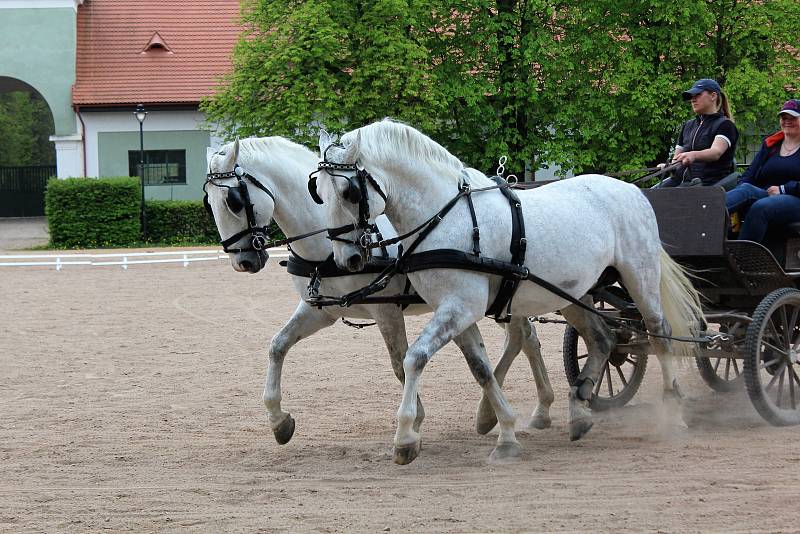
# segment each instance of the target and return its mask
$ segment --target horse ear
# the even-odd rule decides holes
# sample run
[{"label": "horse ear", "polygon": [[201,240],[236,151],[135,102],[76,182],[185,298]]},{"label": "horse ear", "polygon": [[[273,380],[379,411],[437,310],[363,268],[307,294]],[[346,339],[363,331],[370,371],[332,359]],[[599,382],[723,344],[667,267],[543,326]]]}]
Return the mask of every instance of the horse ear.
[{"label": "horse ear", "polygon": [[214,151],[211,147],[207,147],[206,150],[207,170],[207,172],[210,172],[210,165],[211,159],[214,153]]},{"label": "horse ear", "polygon": [[233,160],[234,163],[238,161],[239,149],[240,147],[239,138],[238,135],[235,139],[232,152]]},{"label": "horse ear", "polygon": [[324,154],[326,148],[332,144],[335,140],[335,136],[332,135],[325,130],[321,129],[319,134],[319,138],[318,145],[320,152],[320,154]]}]

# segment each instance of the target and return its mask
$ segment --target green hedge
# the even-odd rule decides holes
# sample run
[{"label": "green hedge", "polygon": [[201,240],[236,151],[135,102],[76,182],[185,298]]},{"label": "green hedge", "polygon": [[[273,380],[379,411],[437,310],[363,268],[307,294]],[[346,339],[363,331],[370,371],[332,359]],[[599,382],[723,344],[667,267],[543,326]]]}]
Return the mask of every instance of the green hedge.
[{"label": "green hedge", "polygon": [[[71,248],[130,247],[140,246],[146,242],[167,245],[185,244],[190,245],[219,245],[219,235],[214,222],[208,215],[201,201],[160,201],[148,200],[145,205],[147,224],[147,236],[141,236],[140,217],[140,186],[138,177],[118,178],[86,178],[52,179],[48,183],[45,199],[45,209],[51,237],[51,246]],[[276,238],[283,237],[273,223],[272,230]]]},{"label": "green hedge", "polygon": [[81,247],[88,248],[101,247],[128,246],[140,239],[140,223],[139,219],[141,194],[138,178],[122,177],[118,178],[86,178],[52,179],[48,182],[45,198],[45,213],[47,217],[52,247]]},{"label": "green hedge", "polygon": [[147,221],[147,240],[167,244],[179,244],[183,243],[202,244],[217,244],[219,240],[219,234],[213,221],[206,212],[202,201],[147,201],[145,206]]}]

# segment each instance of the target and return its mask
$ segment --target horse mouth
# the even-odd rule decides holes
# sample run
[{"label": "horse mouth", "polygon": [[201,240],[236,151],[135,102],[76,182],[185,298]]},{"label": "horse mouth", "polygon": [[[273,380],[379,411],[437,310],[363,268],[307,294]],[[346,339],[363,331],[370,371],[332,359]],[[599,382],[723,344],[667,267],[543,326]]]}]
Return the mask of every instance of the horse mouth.
[{"label": "horse mouth", "polygon": [[246,272],[252,274],[257,273],[265,267],[269,256],[267,252],[263,250],[256,250],[258,251],[237,254],[234,258],[232,262],[234,270],[241,272]]}]

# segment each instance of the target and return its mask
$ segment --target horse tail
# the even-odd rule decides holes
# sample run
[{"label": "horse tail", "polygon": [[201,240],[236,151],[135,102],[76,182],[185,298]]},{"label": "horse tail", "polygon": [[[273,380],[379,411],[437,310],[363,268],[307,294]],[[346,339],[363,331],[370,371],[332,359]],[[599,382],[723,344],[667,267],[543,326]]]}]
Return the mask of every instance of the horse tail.
[{"label": "horse tail", "polygon": [[[673,336],[686,337],[695,337],[705,323],[699,294],[692,284],[686,271],[667,254],[661,246],[660,253],[660,265],[661,269],[660,292],[663,313],[665,319],[671,327]],[[683,342],[672,342],[672,353],[677,356],[693,356],[694,344]]]}]

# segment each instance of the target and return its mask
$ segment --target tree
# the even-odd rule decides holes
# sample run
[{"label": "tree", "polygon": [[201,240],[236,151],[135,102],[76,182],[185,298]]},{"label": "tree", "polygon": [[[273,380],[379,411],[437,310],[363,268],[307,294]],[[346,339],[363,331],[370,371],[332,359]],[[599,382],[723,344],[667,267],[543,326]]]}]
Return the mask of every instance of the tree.
[{"label": "tree", "polygon": [[55,150],[53,145],[49,140],[49,136],[54,132],[53,120],[48,106],[38,95],[22,91],[0,94],[0,148],[0,166],[51,165],[55,165]]},{"label": "tree", "polygon": [[564,36],[554,62],[549,64],[548,78],[562,74],[563,82],[551,97],[561,102],[553,121],[554,135],[546,152],[548,159],[581,170],[588,169],[606,171],[652,164],[665,159],[681,122],[691,117],[691,111],[681,98],[681,94],[696,78],[717,78],[733,105],[740,133],[764,131],[759,121],[767,116],[772,125],[776,106],[790,96],[799,76],[797,51],[789,48],[796,33],[788,22],[800,16],[800,5],[793,0],[761,2],[737,0],[699,2],[683,0],[591,0],[563,12]]},{"label": "tree", "polygon": [[437,85],[427,65],[428,51],[414,38],[415,14],[425,6],[417,0],[380,0],[369,2],[346,0],[301,1],[281,0],[247,0],[243,8],[245,31],[234,52],[234,70],[224,81],[223,89],[202,104],[209,120],[218,122],[226,135],[282,135],[309,142],[314,139],[319,124],[333,131],[351,128],[388,116],[407,121],[424,129],[435,130],[444,109],[437,96]]},{"label": "tree", "polygon": [[692,115],[680,95],[696,78],[715,77],[721,82],[737,113],[740,132],[759,132],[773,124],[776,106],[794,92],[800,73],[795,29],[800,7],[796,0],[585,0],[577,4],[560,0],[377,0],[371,3],[359,0],[247,0],[243,11],[246,30],[234,54],[235,68],[218,94],[203,104],[210,120],[219,122],[227,135],[281,134],[311,143],[320,124],[332,130],[351,129],[386,116],[406,121],[437,139],[467,164],[490,172],[501,155],[509,156],[508,170],[518,175],[550,163],[578,171],[614,171],[664,161],[680,124]]},{"label": "tree", "polygon": [[484,170],[494,170],[499,156],[508,155],[507,170],[523,179],[527,163],[535,166],[550,135],[549,129],[552,104],[547,97],[555,80],[542,76],[542,65],[547,62],[556,44],[557,27],[553,25],[553,14],[562,7],[560,3],[549,0],[502,0],[498,1],[466,0],[454,7],[451,2],[440,2],[435,5],[428,41],[437,78],[442,81],[449,111],[445,117],[449,127],[443,132],[440,139],[468,164]]}]

